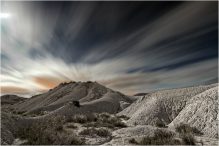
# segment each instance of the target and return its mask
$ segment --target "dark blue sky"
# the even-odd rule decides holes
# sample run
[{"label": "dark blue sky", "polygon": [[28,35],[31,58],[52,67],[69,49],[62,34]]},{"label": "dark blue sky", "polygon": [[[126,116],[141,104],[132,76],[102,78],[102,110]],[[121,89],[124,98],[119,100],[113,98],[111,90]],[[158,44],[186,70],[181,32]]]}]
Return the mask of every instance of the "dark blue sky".
[{"label": "dark blue sky", "polygon": [[[109,41],[110,40],[125,37],[152,23],[166,14],[179,7],[185,4],[185,2],[116,2],[56,2],[51,5],[49,2],[42,6],[49,12],[50,17],[55,17],[51,13],[59,8],[59,12],[58,21],[55,28],[54,27],[53,37],[47,45],[47,49],[54,55],[62,58],[69,62],[80,62],[80,60],[88,51],[92,51],[92,48],[98,45]],[[149,47],[155,50],[157,48],[167,45],[171,45],[171,49],[180,46],[182,49],[175,51],[172,57],[177,57],[188,54],[201,51],[199,56],[194,56],[196,57],[176,64],[181,65],[198,61],[214,57],[217,57],[218,36],[217,21],[217,1],[207,6],[205,14],[201,13],[197,15],[194,19],[203,19],[206,17],[210,16],[215,19],[211,22],[201,21],[202,24],[198,24],[192,29],[170,37],[165,37]],[[86,8],[88,7],[93,10],[90,12],[82,31],[77,36],[72,39],[66,33],[66,27],[69,27],[71,19],[75,19],[71,16],[75,13],[78,13],[77,8],[81,10]],[[117,48],[116,53],[111,55],[107,55],[102,58],[103,59],[116,57],[128,50],[130,44],[126,47]],[[213,28],[205,33],[192,38],[182,40],[187,36],[201,32],[208,28]],[[205,5],[207,2],[199,2],[193,5],[197,5],[197,9],[201,5]],[[133,45],[138,42],[138,36],[132,40]],[[179,16],[179,19],[186,16]],[[188,11],[186,15],[191,15]],[[178,20],[170,20],[174,22]],[[59,54],[56,50],[60,50]],[[186,2],[188,4],[193,2]],[[165,52],[165,49],[161,50]],[[192,21],[190,22],[192,26]],[[145,48],[146,51],[148,48]]]},{"label": "dark blue sky", "polygon": [[[155,90],[159,88],[167,88],[178,87],[217,82],[218,36],[218,1],[210,2],[151,2],[147,1],[137,2],[73,2],[69,1],[61,2],[4,2],[2,5],[2,13],[10,15],[10,18],[2,18],[2,46],[1,50],[3,85],[5,87],[18,87],[18,82],[22,89],[26,89],[24,81],[29,82],[28,91],[39,91],[49,83],[55,85],[60,82],[68,80],[82,81],[89,80],[93,80],[98,81],[111,88],[119,90],[128,94],[136,92],[141,92]],[[36,82],[36,78],[40,78],[40,82]]]}]

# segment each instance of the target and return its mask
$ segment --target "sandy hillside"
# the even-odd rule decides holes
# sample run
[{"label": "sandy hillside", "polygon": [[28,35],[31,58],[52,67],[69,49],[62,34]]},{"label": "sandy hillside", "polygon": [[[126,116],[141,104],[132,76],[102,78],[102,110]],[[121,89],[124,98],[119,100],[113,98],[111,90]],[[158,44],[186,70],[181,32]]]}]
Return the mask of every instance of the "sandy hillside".
[{"label": "sandy hillside", "polygon": [[124,97],[119,94],[118,93],[109,91],[109,92],[105,94],[102,98],[98,99],[88,102],[83,102],[80,107],[77,107],[72,103],[71,102],[64,105],[58,109],[51,112],[45,115],[44,117],[48,117],[56,115],[60,115],[71,116],[77,114],[86,114],[86,115],[90,113],[100,113],[105,112],[113,114],[117,113],[122,110],[123,110],[122,105],[124,102],[129,104],[132,102],[126,97]]},{"label": "sandy hillside", "polygon": [[[131,117],[128,121],[128,125],[156,125],[156,123],[161,122],[168,126],[173,120],[175,124],[182,122],[188,123],[192,123],[199,128],[203,129],[202,131],[209,136],[213,136],[209,132],[216,128],[216,119],[218,112],[216,107],[218,102],[218,98],[216,90],[218,89],[218,84],[212,84],[212,85],[183,88],[168,90],[157,91],[149,94],[139,99],[127,108],[117,115],[125,115]],[[211,119],[200,121],[200,124],[195,124],[195,120],[200,119],[206,119],[207,117]],[[207,130],[203,127],[211,128]],[[191,114],[185,114],[189,112]],[[215,136],[217,134],[212,134]],[[191,116],[191,118],[187,119]],[[206,126],[202,126],[206,124]],[[195,111],[198,110],[198,112]]]},{"label": "sandy hillside", "polygon": [[188,101],[185,107],[178,115],[170,124],[171,125],[168,126],[173,127],[180,123],[187,123],[191,126],[193,127],[197,127],[200,131],[209,137],[217,138],[218,136],[218,118],[217,120],[218,114],[218,86],[213,88],[212,88],[205,91],[193,97],[189,100]]},{"label": "sandy hillside", "polygon": [[[43,94],[37,95],[29,99],[24,102],[14,105],[17,111],[22,111],[28,113],[35,113],[50,112],[54,113],[57,110],[59,113],[62,108],[65,112],[68,108],[73,109],[75,108],[71,103],[75,100],[79,101],[82,106],[79,111],[93,111],[93,110],[101,112],[106,112],[115,113],[122,110],[123,108],[123,104],[125,103],[129,104],[133,102],[132,98],[121,93],[114,91],[99,84],[95,82],[69,82],[71,83],[67,83],[61,84],[55,88]],[[76,108],[76,109],[74,111],[78,109]],[[106,106],[101,106],[104,105]]]}]

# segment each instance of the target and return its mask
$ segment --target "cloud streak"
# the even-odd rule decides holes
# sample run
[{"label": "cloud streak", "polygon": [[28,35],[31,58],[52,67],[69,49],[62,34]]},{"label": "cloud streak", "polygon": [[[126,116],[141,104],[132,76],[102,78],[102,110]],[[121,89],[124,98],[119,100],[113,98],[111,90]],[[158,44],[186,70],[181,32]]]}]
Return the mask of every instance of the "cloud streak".
[{"label": "cloud streak", "polygon": [[118,90],[127,94],[133,94],[137,92],[147,92],[163,88],[179,87],[217,82],[218,35],[217,37],[218,25],[217,2],[129,2],[57,2],[52,4],[47,2],[4,2],[2,6],[2,12],[11,12],[12,18],[1,20],[1,94],[11,93],[31,95],[48,90],[65,81],[85,81],[90,80],[99,82],[113,89]]}]

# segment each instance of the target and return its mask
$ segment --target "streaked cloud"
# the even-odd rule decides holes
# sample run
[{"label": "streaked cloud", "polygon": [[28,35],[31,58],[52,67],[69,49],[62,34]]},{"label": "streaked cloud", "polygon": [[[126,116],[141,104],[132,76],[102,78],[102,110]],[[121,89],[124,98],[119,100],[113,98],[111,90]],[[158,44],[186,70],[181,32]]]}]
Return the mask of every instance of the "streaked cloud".
[{"label": "streaked cloud", "polygon": [[118,90],[127,94],[133,94],[137,92],[147,92],[163,88],[168,88],[188,86],[214,82],[218,79],[217,75],[218,55],[218,2],[131,2],[124,5],[125,2],[56,2],[52,3],[48,2],[3,2],[2,7],[2,12],[10,14],[11,19],[1,19],[1,42],[1,94],[11,93],[32,95],[38,93],[43,92],[58,85],[59,83],[72,80],[75,81],[85,81],[89,80],[99,82],[113,89]]}]

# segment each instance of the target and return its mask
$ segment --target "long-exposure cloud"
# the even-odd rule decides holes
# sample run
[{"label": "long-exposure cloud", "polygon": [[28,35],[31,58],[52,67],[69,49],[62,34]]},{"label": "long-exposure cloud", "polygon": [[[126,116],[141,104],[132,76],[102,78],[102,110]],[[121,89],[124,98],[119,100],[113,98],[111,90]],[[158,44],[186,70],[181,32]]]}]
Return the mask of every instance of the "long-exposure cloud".
[{"label": "long-exposure cloud", "polygon": [[16,94],[22,94],[27,96],[43,92],[58,85],[60,82],[69,81],[97,81],[111,88],[131,95],[138,92],[147,92],[158,89],[188,86],[209,83],[216,83],[218,79],[217,75],[218,51],[218,2],[52,2],[2,2],[2,6],[1,15],[6,14],[11,17],[1,17],[1,94],[13,93]]}]

